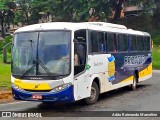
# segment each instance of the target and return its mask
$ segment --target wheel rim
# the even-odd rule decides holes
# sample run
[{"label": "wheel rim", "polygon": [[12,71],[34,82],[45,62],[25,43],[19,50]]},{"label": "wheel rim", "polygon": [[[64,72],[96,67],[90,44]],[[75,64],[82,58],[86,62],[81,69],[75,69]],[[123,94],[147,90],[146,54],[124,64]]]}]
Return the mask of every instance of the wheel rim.
[{"label": "wheel rim", "polygon": [[91,95],[90,99],[92,100],[96,98],[96,93],[97,95],[96,89],[93,87],[91,87]]}]

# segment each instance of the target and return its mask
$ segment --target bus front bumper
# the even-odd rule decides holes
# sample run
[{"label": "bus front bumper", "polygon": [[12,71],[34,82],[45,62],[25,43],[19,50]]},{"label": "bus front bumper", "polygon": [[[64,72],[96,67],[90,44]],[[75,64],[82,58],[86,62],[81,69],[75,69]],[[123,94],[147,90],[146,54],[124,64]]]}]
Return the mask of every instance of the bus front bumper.
[{"label": "bus front bumper", "polygon": [[[74,100],[73,89],[73,85],[61,91],[57,92],[32,92],[20,90],[15,89],[12,85],[12,90],[13,98],[17,100],[31,101],[44,102],[72,102],[76,100]],[[32,95],[33,96],[34,95],[38,95],[42,96],[42,99],[33,99]]]}]

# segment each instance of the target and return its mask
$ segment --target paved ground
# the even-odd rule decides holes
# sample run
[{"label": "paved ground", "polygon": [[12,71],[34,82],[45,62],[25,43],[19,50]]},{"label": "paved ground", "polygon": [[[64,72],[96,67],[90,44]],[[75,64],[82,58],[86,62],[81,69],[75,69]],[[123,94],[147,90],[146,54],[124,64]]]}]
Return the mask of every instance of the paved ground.
[{"label": "paved ground", "polygon": [[[137,90],[135,91],[130,91],[125,88],[120,89],[110,92],[100,95],[99,101],[96,104],[88,106],[84,105],[83,102],[78,102],[70,104],[57,105],[53,104],[48,105],[40,103],[34,102],[25,102],[11,103],[4,105],[0,105],[0,110],[3,111],[22,111],[39,112],[43,111],[44,115],[48,115],[52,114],[63,117],[64,113],[65,112],[58,112],[61,111],[65,111],[63,110],[72,111],[160,111],[160,72],[157,71],[153,73],[153,77],[151,79],[139,84]],[[145,119],[149,120],[160,119],[160,118],[141,118],[141,120]],[[55,118],[61,120],[67,119],[69,120],[71,118]],[[76,119],[81,119],[78,117],[76,117]],[[114,120],[116,118],[109,118]],[[75,113],[73,112],[73,114],[77,114]],[[87,120],[90,118],[86,118]]]}]

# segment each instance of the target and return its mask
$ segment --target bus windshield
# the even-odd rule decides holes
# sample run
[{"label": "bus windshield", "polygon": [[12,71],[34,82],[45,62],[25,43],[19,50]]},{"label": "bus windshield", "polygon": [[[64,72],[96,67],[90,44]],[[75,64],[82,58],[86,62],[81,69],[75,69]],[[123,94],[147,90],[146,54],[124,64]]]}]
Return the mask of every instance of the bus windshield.
[{"label": "bus windshield", "polygon": [[15,34],[13,45],[12,54],[12,73],[13,75],[26,76],[64,76],[69,74],[70,72],[70,42],[71,36],[69,31],[44,31],[42,32],[27,32],[19,33]]}]

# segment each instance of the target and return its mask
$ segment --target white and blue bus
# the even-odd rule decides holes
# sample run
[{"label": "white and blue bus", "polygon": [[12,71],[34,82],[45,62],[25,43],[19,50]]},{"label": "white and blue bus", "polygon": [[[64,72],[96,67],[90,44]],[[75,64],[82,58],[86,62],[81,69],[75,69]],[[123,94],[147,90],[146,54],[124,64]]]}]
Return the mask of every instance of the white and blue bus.
[{"label": "white and blue bus", "polygon": [[152,77],[152,64],[151,41],[151,37],[149,33],[128,29],[122,25],[118,25],[109,23],[97,22],[72,23],[62,22],[54,22],[52,23],[46,23],[27,26],[19,29],[15,31],[12,49],[12,56],[11,67],[12,77],[11,75],[13,97],[17,100],[31,101],[46,102],[44,103],[53,102],[71,102],[84,99],[87,104],[94,104],[98,99],[99,94],[116,89],[126,86],[130,86],[135,91],[137,84]]}]

